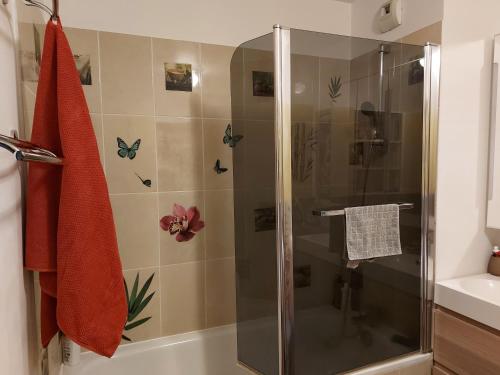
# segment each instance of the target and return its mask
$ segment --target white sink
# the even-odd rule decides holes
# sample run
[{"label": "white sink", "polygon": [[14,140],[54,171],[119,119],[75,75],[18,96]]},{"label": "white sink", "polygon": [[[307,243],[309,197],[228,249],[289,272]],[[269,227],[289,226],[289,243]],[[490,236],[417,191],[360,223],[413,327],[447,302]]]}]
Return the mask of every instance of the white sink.
[{"label": "white sink", "polygon": [[481,274],[472,276],[464,277],[438,282],[436,284],[434,300],[437,304],[489,326],[500,330],[500,277],[493,276],[489,274]]}]

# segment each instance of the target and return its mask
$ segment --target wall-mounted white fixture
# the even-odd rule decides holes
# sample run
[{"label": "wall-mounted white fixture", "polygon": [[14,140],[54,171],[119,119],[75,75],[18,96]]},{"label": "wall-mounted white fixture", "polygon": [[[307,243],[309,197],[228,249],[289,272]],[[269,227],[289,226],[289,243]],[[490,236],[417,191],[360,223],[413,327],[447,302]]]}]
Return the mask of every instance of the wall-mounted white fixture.
[{"label": "wall-mounted white fixture", "polygon": [[379,28],[382,33],[389,31],[402,24],[402,7],[401,0],[390,0],[383,4],[379,10],[379,13],[377,17]]}]

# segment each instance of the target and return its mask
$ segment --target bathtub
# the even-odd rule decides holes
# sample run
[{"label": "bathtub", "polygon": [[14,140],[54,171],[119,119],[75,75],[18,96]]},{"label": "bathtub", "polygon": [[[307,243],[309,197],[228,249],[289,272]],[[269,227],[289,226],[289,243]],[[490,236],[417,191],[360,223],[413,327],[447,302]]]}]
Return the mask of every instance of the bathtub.
[{"label": "bathtub", "polygon": [[75,366],[63,366],[61,375],[198,375],[249,375],[253,373],[236,365],[236,325],[229,325],[210,329],[160,338],[121,346],[111,359],[101,357],[89,352],[82,353],[79,364]]},{"label": "bathtub", "polygon": [[[59,375],[256,375],[236,364],[236,325],[229,325],[210,329],[160,338],[121,346],[111,359],[98,356],[90,352],[81,353],[80,364],[74,366],[63,366]],[[408,374],[431,375],[432,353],[409,355],[354,371],[347,374],[352,375],[373,375],[392,374],[398,371],[405,375],[404,369],[408,369]]]}]

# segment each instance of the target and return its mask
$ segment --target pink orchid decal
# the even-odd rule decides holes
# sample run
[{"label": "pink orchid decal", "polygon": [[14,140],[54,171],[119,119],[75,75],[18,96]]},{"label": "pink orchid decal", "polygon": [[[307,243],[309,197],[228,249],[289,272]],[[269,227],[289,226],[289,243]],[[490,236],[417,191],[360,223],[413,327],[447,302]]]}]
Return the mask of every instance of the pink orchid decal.
[{"label": "pink orchid decal", "polygon": [[174,204],[173,209],[173,214],[165,216],[160,220],[160,226],[164,231],[168,231],[172,235],[176,235],[175,239],[179,242],[183,242],[191,240],[197,232],[204,228],[205,224],[204,221],[200,220],[200,214],[197,207],[190,207],[187,211],[182,205]]}]

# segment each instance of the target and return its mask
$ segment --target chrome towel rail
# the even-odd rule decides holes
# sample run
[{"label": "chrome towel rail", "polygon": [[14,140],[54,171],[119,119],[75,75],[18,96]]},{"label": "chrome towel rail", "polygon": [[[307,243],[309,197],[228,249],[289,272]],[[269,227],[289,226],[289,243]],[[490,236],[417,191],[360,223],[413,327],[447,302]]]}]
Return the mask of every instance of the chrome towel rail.
[{"label": "chrome towel rail", "polygon": [[[335,216],[340,216],[345,215],[345,211],[346,210],[343,209],[339,210],[314,210],[313,213],[314,216],[320,216],[324,217]],[[400,203],[402,204],[398,204],[400,210],[413,209],[415,204],[411,203]]]},{"label": "chrome towel rail", "polygon": [[63,165],[63,159],[59,157],[50,151],[46,150],[29,142],[6,136],[0,134],[0,147],[14,154],[15,158],[20,161],[31,162],[39,162],[59,165]]}]

